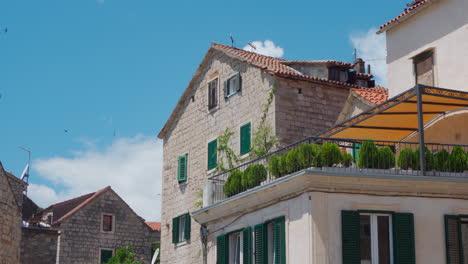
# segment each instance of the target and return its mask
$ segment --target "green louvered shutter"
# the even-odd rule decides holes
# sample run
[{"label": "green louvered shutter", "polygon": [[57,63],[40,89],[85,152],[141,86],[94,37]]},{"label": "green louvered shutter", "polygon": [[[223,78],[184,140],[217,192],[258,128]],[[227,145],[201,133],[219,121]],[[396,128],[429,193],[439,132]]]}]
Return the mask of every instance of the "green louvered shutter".
[{"label": "green louvered shutter", "polygon": [[226,235],[222,235],[217,237],[217,259],[216,263],[219,264],[228,264],[228,238]]},{"label": "green louvered shutter", "polygon": [[172,242],[174,243],[178,243],[179,231],[179,218],[177,217],[175,218],[173,218],[172,225]]},{"label": "green louvered shutter", "polygon": [[393,216],[393,227],[394,249],[394,264],[416,264],[415,255],[414,229],[414,217],[412,213],[395,213]]},{"label": "green louvered shutter", "polygon": [[101,250],[101,262],[99,263],[106,263],[112,258],[113,252],[112,250],[102,249]]},{"label": "green louvered shutter", "polygon": [[240,154],[242,155],[246,154],[250,152],[251,144],[251,123],[247,123],[249,124],[243,125],[240,129],[240,134],[241,134],[240,138],[240,142],[241,146],[240,147]]},{"label": "green louvered shutter", "polygon": [[243,264],[252,264],[252,251],[251,253],[252,247],[252,232],[251,227],[248,227],[243,230]]},{"label": "green louvered shutter", "polygon": [[208,170],[214,169],[217,165],[217,140],[215,140],[208,143]]},{"label": "green louvered shutter", "polygon": [[255,234],[254,240],[255,252],[254,250],[255,260],[255,264],[267,264],[268,259],[267,254],[267,240],[266,225],[264,224],[259,224],[254,227],[254,236]]},{"label": "green louvered shutter", "polygon": [[185,240],[189,240],[191,235],[191,220],[190,213],[187,213],[185,216],[185,232],[184,236]]},{"label": "green louvered shutter", "polygon": [[463,254],[463,250],[461,246],[460,227],[459,217],[452,215],[445,215],[445,226],[446,246],[446,250],[447,264],[462,264]]},{"label": "green louvered shutter", "polygon": [[286,264],[286,249],[285,228],[285,221],[284,217],[279,219],[278,219],[273,222],[273,227],[274,247],[274,251],[275,257],[274,264]]},{"label": "green louvered shutter", "polygon": [[342,256],[343,264],[360,264],[360,217],[358,211],[342,211]]},{"label": "green louvered shutter", "polygon": [[184,182],[187,180],[187,161],[188,155],[187,154],[180,156],[178,159],[178,179],[179,183]]}]

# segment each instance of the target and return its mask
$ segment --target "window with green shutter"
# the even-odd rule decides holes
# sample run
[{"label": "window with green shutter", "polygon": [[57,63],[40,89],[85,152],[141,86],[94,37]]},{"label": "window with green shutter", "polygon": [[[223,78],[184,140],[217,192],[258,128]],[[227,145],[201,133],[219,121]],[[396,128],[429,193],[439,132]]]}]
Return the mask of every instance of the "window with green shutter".
[{"label": "window with green shutter", "polygon": [[354,264],[367,263],[371,264],[390,263],[400,264],[415,264],[414,227],[413,213],[401,213],[370,211],[342,211],[342,254],[343,264]]},{"label": "window with green shutter", "polygon": [[285,222],[284,217],[283,217],[273,220],[273,234],[274,260],[274,264],[286,264],[286,249],[285,228]]},{"label": "window with green shutter", "polygon": [[251,123],[249,123],[242,126],[241,125],[240,132],[240,154],[243,155],[249,153],[251,149]]},{"label": "window with green shutter", "polygon": [[113,250],[109,249],[101,249],[100,252],[100,263],[103,264],[101,263],[106,263],[112,258],[113,254]]},{"label": "window with green shutter", "polygon": [[216,263],[219,264],[228,264],[228,240],[226,235],[222,235],[217,237],[217,259]]},{"label": "window with green shutter", "polygon": [[255,264],[267,264],[268,257],[267,254],[267,240],[266,225],[264,224],[259,224],[254,227],[254,243],[255,251],[254,249]]},{"label": "window with green shutter", "polygon": [[208,143],[208,170],[210,170],[216,168],[217,164],[217,140],[214,140]]},{"label": "window with green shutter", "polygon": [[446,252],[447,264],[462,264],[467,262],[467,258],[468,252],[465,252],[464,249],[468,248],[468,240],[464,239],[468,233],[468,216],[462,215],[445,215],[445,226],[446,248]]},{"label": "window with green shutter", "polygon": [[188,158],[188,154],[184,154],[186,155],[179,156],[178,161],[178,182],[181,183],[186,182],[187,180],[187,168]]},{"label": "window with green shutter", "polygon": [[243,249],[242,247],[243,253],[243,264],[252,264],[252,231],[251,227],[248,227],[243,230]]},{"label": "window with green shutter", "polygon": [[190,215],[191,214],[187,213],[180,216],[173,218],[172,225],[172,242],[174,243],[178,243],[184,241],[189,240],[191,235],[191,220]]}]

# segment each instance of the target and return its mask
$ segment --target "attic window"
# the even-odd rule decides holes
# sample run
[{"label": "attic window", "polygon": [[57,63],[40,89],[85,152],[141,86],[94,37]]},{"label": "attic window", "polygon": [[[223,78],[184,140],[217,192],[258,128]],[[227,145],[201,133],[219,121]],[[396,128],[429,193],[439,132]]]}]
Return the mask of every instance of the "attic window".
[{"label": "attic window", "polygon": [[208,109],[210,110],[215,108],[218,104],[218,78],[216,78],[208,83]]},{"label": "attic window", "polygon": [[240,73],[238,73],[226,80],[225,85],[224,94],[225,98],[227,98],[233,95],[241,90],[241,78]]},{"label": "attic window", "polygon": [[416,84],[428,85],[429,86],[434,86],[434,60],[433,51],[431,50],[432,51],[427,51],[422,53],[413,58],[414,68],[415,74]]},{"label": "attic window", "polygon": [[110,214],[103,214],[102,217],[102,231],[105,232],[113,232],[114,226],[114,216]]}]

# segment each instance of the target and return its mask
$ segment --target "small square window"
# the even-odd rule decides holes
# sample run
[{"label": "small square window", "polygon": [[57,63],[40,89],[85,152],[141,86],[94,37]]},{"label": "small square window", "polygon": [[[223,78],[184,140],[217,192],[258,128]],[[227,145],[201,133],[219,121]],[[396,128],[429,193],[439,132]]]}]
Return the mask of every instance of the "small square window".
[{"label": "small square window", "polygon": [[177,243],[191,239],[190,238],[190,230],[191,228],[190,215],[191,214],[187,213],[186,214],[173,218],[173,222],[172,233],[173,243]]},{"label": "small square window", "polygon": [[217,93],[218,87],[218,79],[216,78],[208,83],[208,109],[210,110],[218,106],[218,91]]},{"label": "small square window", "polygon": [[111,249],[101,249],[100,252],[100,262],[101,264],[106,263],[112,258],[113,254],[113,250]]},{"label": "small square window", "polygon": [[103,214],[102,217],[102,231],[105,232],[113,232],[113,215]]},{"label": "small square window", "polygon": [[416,84],[428,85],[429,86],[434,86],[434,60],[433,51],[426,51],[419,55],[414,58],[413,60],[415,72]]},{"label": "small square window", "polygon": [[241,78],[240,73],[238,73],[228,79],[225,83],[225,95],[224,93],[225,98],[229,97],[232,95],[233,95],[241,90]]}]

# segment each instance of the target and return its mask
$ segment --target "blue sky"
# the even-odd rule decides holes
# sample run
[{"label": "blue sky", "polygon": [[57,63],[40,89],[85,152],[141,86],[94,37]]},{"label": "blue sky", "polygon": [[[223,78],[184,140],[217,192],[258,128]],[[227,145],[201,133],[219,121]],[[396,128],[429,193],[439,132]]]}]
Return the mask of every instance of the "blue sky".
[{"label": "blue sky", "polygon": [[[0,4],[0,28],[8,27],[8,32],[0,35],[0,119],[2,123],[0,131],[0,160],[7,170],[19,176],[28,158],[17,146],[27,147],[33,151],[33,170],[29,181],[37,187],[34,194],[41,206],[85,192],[95,191],[100,186],[115,185],[112,179],[122,182],[121,193],[139,207],[139,213],[148,218],[158,219],[159,213],[143,213],[149,199],[159,199],[160,183],[151,185],[151,197],[144,198],[136,196],[138,185],[129,183],[115,175],[124,170],[126,174],[132,174],[132,166],[145,175],[140,181],[160,181],[160,145],[155,136],[168,117],[212,41],[230,45],[229,34],[233,34],[236,46],[242,48],[249,42],[270,40],[284,50],[284,59],[333,59],[351,61],[353,57],[352,36],[361,36],[399,14],[409,0],[379,1],[364,0],[356,1],[292,1],[207,1],[87,0],[74,1],[54,0],[41,1],[29,0],[2,0]],[[128,164],[126,168],[115,168],[115,164],[125,163],[125,146],[137,152],[144,148],[151,156],[142,163]],[[82,176],[83,168],[92,169],[86,162],[94,163],[99,173],[88,179]],[[103,177],[103,181],[91,184],[84,182]],[[139,155],[134,155],[128,159],[137,160]],[[128,185],[135,185],[133,189],[124,187]],[[151,160],[158,164],[153,166]]]}]

